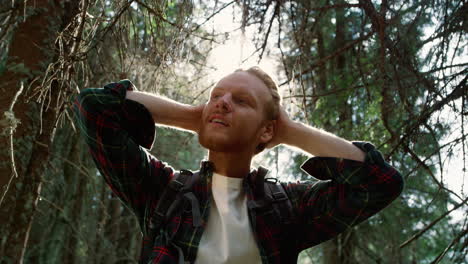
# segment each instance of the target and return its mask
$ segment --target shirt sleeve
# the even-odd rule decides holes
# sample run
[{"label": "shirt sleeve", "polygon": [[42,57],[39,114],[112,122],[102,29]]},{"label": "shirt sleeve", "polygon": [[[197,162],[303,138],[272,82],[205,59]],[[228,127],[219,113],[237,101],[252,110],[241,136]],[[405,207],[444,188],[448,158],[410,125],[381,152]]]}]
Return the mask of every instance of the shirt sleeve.
[{"label": "shirt sleeve", "polygon": [[324,157],[313,157],[306,161],[300,168],[310,175],[318,179],[318,181],[301,182],[284,184],[297,213],[298,221],[297,230],[293,230],[298,236],[298,247],[299,251],[312,247],[334,237],[348,228],[361,222],[383,209],[399,196],[403,189],[403,179],[400,173],[386,162],[381,153],[369,142],[351,142],[366,153],[364,162],[340,158]]},{"label": "shirt sleeve", "polygon": [[141,228],[145,232],[148,219],[157,202],[160,194],[173,175],[173,169],[157,159],[146,150],[152,148],[155,132],[155,124],[149,111],[141,104],[131,100],[125,99],[127,90],[135,90],[134,86],[128,79],[115,83],[111,83],[102,88],[90,88],[82,90],[75,100],[73,106],[77,125],[81,131],[88,146],[92,157],[98,169],[113,192],[129,207],[134,211],[140,223]]}]

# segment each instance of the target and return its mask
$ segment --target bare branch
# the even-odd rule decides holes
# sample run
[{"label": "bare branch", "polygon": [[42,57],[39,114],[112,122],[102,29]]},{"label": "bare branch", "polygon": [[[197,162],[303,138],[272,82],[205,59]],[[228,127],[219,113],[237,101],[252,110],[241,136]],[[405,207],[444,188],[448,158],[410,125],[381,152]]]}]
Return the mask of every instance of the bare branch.
[{"label": "bare branch", "polygon": [[430,263],[432,264],[436,264],[440,262],[446,254],[451,247],[458,243],[461,238],[468,234],[468,228],[465,229],[465,230],[457,235],[445,249],[444,251],[440,253],[436,259],[432,262]]},{"label": "bare branch", "polygon": [[468,198],[467,198],[450,210],[446,212],[437,218],[429,224],[414,235],[410,238],[401,244],[399,245],[401,246],[398,247],[403,248],[412,242],[416,240],[432,227],[451,213],[464,205],[466,205],[468,201]]},{"label": "bare branch", "polygon": [[261,52],[259,56],[258,63],[262,60],[263,54],[265,50],[269,37],[271,30],[275,17],[279,15],[280,6],[280,2],[278,1],[275,6],[274,12],[272,15],[271,19],[270,19],[268,28],[264,38],[264,41],[261,47]]},{"label": "bare branch", "polygon": [[455,100],[459,98],[466,93],[468,89],[466,85],[468,78],[466,75],[465,77],[454,89],[451,93],[441,100],[437,101],[431,106],[423,110],[415,121],[408,123],[404,123],[403,126],[406,127],[405,132],[402,137],[400,137],[399,141],[394,145],[392,150],[389,152],[388,156],[391,156],[402,143],[411,135],[412,135],[413,131],[419,127],[424,123],[431,117],[434,112],[439,111],[443,107],[448,104],[448,102]]},{"label": "bare branch", "polygon": [[16,93],[11,103],[8,111],[4,113],[5,117],[4,120],[6,120],[5,124],[5,130],[1,133],[9,135],[11,165],[12,173],[9,180],[7,184],[0,200],[0,207],[9,189],[11,183],[14,178],[18,177],[18,173],[16,168],[14,154],[14,150],[13,135],[17,125],[21,122],[15,118],[13,110],[15,104],[18,98],[23,91],[24,87],[24,83],[22,81],[19,89]]},{"label": "bare branch", "polygon": [[350,42],[333,53],[321,59],[313,64],[308,68],[304,70],[300,73],[296,74],[295,75],[279,85],[280,86],[282,86],[288,83],[293,79],[299,78],[300,75],[302,75],[306,74],[310,72],[316,68],[323,65],[326,62],[332,59],[350,49],[356,44],[365,40],[366,40],[373,35],[373,31],[372,31],[370,32],[369,32],[365,35],[361,37]]}]

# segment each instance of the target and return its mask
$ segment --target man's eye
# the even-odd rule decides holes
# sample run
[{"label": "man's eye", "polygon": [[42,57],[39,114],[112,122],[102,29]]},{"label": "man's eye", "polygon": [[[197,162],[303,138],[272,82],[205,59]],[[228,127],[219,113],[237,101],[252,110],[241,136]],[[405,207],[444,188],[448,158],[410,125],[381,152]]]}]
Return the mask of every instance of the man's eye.
[{"label": "man's eye", "polygon": [[241,98],[235,98],[235,102],[240,103],[238,104],[243,104],[247,102],[243,99]]}]

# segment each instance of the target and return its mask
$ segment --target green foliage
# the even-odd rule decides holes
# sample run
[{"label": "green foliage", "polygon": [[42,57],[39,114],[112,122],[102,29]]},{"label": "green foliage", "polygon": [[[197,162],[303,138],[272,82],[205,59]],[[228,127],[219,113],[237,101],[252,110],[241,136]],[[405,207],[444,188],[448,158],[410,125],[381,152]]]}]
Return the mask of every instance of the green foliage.
[{"label": "green foliage", "polygon": [[[440,79],[447,72],[430,75],[421,73],[427,68],[437,68],[442,61],[443,48],[433,47],[427,56],[421,56],[426,32],[432,27],[440,27],[437,22],[446,21],[441,16],[440,8],[445,8],[448,13],[456,11],[460,4],[424,1],[399,1],[388,3],[387,21],[384,39],[375,34],[365,40],[356,42],[351,48],[340,51],[342,47],[365,35],[376,26],[371,24],[370,12],[358,7],[332,8],[333,4],[346,5],[345,1],[320,2],[295,1],[283,10],[283,37],[280,43],[285,56],[282,61],[288,72],[304,72],[300,75],[290,76],[298,85],[289,88],[289,95],[297,100],[292,102],[302,106],[301,111],[307,111],[308,123],[349,140],[361,140],[373,142],[383,154],[392,154],[385,157],[406,177],[406,187],[401,197],[382,212],[355,228],[359,238],[334,251],[347,263],[431,263],[463,228],[450,222],[449,216],[440,221],[420,238],[400,250],[399,245],[443,214],[452,206],[460,202],[439,186],[435,180],[443,165],[440,161],[441,141],[453,128],[441,119],[421,119],[435,99],[445,96],[450,92],[444,88],[451,78]],[[307,178],[296,169],[304,160],[303,155],[294,155],[291,159],[294,164],[291,168],[292,177],[303,180]],[[315,258],[303,251],[301,263],[333,263],[324,258]],[[447,32],[444,38],[448,41],[455,32]],[[381,8],[377,2],[372,2],[377,13]],[[272,154],[269,161],[272,166],[277,162]],[[447,256],[439,263],[452,263]],[[326,244],[317,249],[325,249],[332,244]],[[381,57],[383,45],[385,56]],[[345,256],[346,252],[354,252]]]},{"label": "green foliage", "polygon": [[207,151],[200,146],[196,135],[180,131],[170,128],[157,128],[157,138],[152,152],[157,158],[166,162],[176,170],[187,169],[194,171],[199,169],[201,160],[203,160]]}]

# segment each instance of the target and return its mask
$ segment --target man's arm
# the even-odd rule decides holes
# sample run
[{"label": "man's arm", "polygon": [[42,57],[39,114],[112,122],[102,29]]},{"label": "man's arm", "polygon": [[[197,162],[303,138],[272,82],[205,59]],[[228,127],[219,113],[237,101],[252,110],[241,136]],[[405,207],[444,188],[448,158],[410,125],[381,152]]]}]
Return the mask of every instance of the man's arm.
[{"label": "man's arm", "polygon": [[281,143],[296,147],[315,156],[306,161],[301,167],[304,171],[319,180],[283,184],[297,212],[298,221],[293,230],[297,235],[297,249],[302,250],[313,246],[332,238],[340,233],[372,216],[390,204],[403,190],[403,179],[400,173],[386,162],[381,154],[372,144],[364,142],[350,142],[323,131],[291,121],[287,116],[283,109],[277,122],[276,134],[269,146]]},{"label": "man's arm", "polygon": [[[98,169],[112,190],[127,206],[131,207],[139,219],[142,230],[146,231],[148,217],[156,204],[160,194],[173,175],[173,169],[157,159],[145,150],[151,148],[154,140],[155,126],[152,115],[145,106],[135,100],[128,100],[127,95],[136,89],[130,81],[125,80],[115,83],[111,83],[102,88],[90,88],[82,90],[75,100],[73,106],[77,125],[80,129]],[[149,108],[164,120],[169,118],[164,115],[173,111],[178,114],[176,107],[161,103],[161,111],[156,110],[159,108],[158,102],[154,102]],[[169,117],[174,119],[176,124],[180,123],[176,117]],[[184,125],[188,129],[192,127]]]},{"label": "man's arm", "polygon": [[291,121],[284,109],[280,109],[280,114],[275,127],[275,136],[267,147],[272,147],[282,143],[294,147],[298,148],[314,156],[327,157],[333,157],[342,158],[359,161],[364,161],[365,153],[349,141],[338,137],[330,133],[304,124],[300,122]]},{"label": "man's arm", "polygon": [[129,91],[126,98],[140,103],[146,107],[151,114],[155,123],[187,130],[195,132],[198,132],[201,118],[201,116],[204,105],[197,106],[193,106],[179,103],[170,99],[148,93],[136,91]]}]

